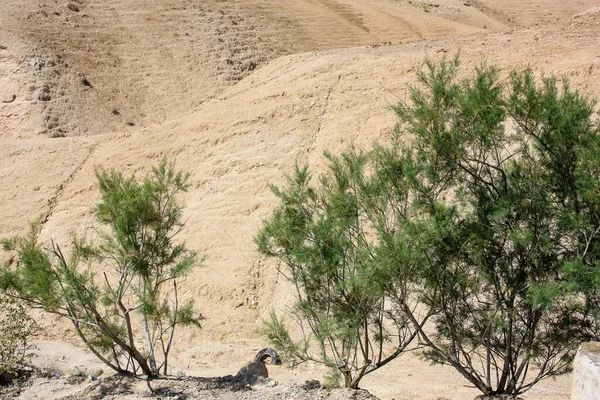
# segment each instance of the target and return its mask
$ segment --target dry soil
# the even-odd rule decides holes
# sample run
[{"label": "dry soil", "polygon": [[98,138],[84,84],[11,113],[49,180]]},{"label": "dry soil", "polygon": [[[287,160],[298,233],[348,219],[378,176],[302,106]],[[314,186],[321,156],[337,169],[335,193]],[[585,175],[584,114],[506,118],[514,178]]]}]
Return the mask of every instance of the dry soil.
[{"label": "dry soil", "polygon": [[[259,256],[252,241],[261,222],[277,203],[266,184],[281,182],[297,161],[322,169],[324,149],[338,154],[351,144],[366,147],[389,138],[396,119],[388,107],[406,96],[407,88],[415,82],[415,72],[427,58],[437,60],[460,52],[466,75],[471,73],[475,64],[485,59],[506,71],[531,67],[545,75],[554,74],[596,99],[600,93],[600,0],[424,0],[82,0],[78,1],[0,0],[0,238],[26,232],[27,222],[43,214],[43,236],[67,245],[70,233],[94,235],[93,205],[98,198],[94,170],[99,167],[142,173],[167,155],[181,168],[192,173],[193,188],[185,197],[187,226],[182,235],[188,245],[206,257],[204,264],[180,284],[184,298],[194,298],[206,317],[202,330],[180,329],[176,339],[174,373],[205,377],[232,374],[266,344],[258,332],[271,309],[283,310],[293,299],[291,290],[277,273],[275,262]],[[433,367],[411,354],[365,379],[363,386],[382,399],[467,399],[477,395],[451,368]],[[570,394],[571,376],[541,383],[525,396],[529,399],[566,400]],[[304,366],[296,371],[276,367],[272,373],[278,381],[303,383],[307,379],[321,379],[325,371],[317,366]],[[65,322],[43,317],[47,340],[67,339],[77,343]],[[42,357],[62,357],[61,347],[52,341]],[[44,399],[74,395],[48,393]],[[69,362],[76,364],[81,356],[77,352]]]}]

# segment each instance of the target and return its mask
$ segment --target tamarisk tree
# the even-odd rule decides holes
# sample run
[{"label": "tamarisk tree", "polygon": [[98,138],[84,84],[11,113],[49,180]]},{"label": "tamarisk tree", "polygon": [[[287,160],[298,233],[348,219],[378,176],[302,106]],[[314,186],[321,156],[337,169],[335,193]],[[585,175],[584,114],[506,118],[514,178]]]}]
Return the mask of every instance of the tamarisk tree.
[{"label": "tamarisk tree", "polygon": [[598,217],[600,170],[597,156],[600,146],[598,127],[593,120],[593,103],[564,85],[560,89],[555,78],[546,78],[537,83],[532,72],[511,73],[507,81],[501,81],[495,68],[484,65],[477,68],[472,79],[457,81],[458,62],[428,63],[419,76],[421,86],[412,88],[409,105],[401,104],[396,108],[402,130],[413,138],[402,158],[410,183],[409,195],[413,216],[397,226],[404,251],[399,252],[399,262],[412,266],[415,279],[420,281],[420,300],[432,314],[433,332],[418,328],[420,338],[428,347],[426,354],[432,361],[453,366],[470,382],[487,396],[503,395],[516,396],[526,391],[542,379],[569,371],[574,353],[581,340],[588,338],[588,326],[594,322],[589,301],[571,280],[585,271],[598,270]]},{"label": "tamarisk tree", "polygon": [[[24,300],[30,305],[69,319],[77,333],[90,350],[107,365],[120,373],[133,374],[140,373],[152,377],[168,371],[168,357],[172,346],[175,330],[178,325],[199,325],[201,316],[195,312],[192,302],[180,303],[178,294],[177,279],[187,274],[196,264],[197,254],[174,240],[182,228],[182,207],[177,200],[177,195],[188,189],[188,175],[175,170],[173,164],[164,160],[140,181],[134,177],[125,178],[120,172],[99,169],[96,173],[102,198],[96,209],[97,220],[107,229],[100,232],[98,243],[94,244],[80,238],[74,238],[70,255],[65,254],[59,245],[52,241],[46,249],[39,243],[40,223],[32,223],[28,236],[9,239],[3,242],[4,250],[16,253],[16,265],[6,265],[0,273],[0,286],[7,294]],[[144,348],[138,348],[138,342],[144,343]]]},{"label": "tamarisk tree", "polygon": [[[593,120],[593,102],[551,77],[536,81],[533,71],[514,72],[502,81],[496,68],[484,64],[477,67],[470,79],[458,80],[459,58],[437,64],[429,61],[418,74],[419,84],[411,88],[409,101],[394,108],[400,120],[390,143],[378,145],[366,153],[352,149],[337,157],[328,156],[331,164],[317,185],[311,186],[307,169],[297,169],[286,190],[274,189],[282,203],[257,236],[260,252],[278,258],[288,279],[297,287],[298,306],[292,310],[297,320],[306,323],[322,354],[318,359],[338,368],[346,375],[346,386],[355,387],[361,376],[389,360],[376,357],[390,336],[389,327],[396,327],[397,349],[402,349],[416,335],[425,357],[433,362],[450,365],[485,396],[519,396],[541,380],[568,372],[580,341],[597,338],[600,327],[597,308],[600,290],[600,134],[597,120]],[[275,343],[304,355],[310,348],[309,342],[294,343],[279,319],[268,320],[268,334]]]},{"label": "tamarisk tree", "polygon": [[[384,366],[409,349],[418,332],[408,321],[401,306],[411,304],[407,294],[400,303],[397,295],[406,293],[406,280],[395,264],[383,263],[377,251],[380,242],[389,238],[394,226],[387,221],[389,216],[403,207],[401,199],[383,195],[389,188],[385,179],[371,179],[365,175],[366,168],[371,162],[369,155],[359,151],[350,151],[338,158],[326,153],[329,163],[328,173],[322,175],[318,185],[313,184],[307,167],[296,167],[295,174],[289,177],[285,188],[271,187],[282,203],[255,238],[261,254],[279,258],[285,267],[279,270],[295,286],[298,302],[288,313],[302,333],[300,341],[294,341],[283,321],[273,313],[267,323],[266,333],[273,344],[287,356],[298,361],[316,361],[332,368],[335,376],[342,375],[345,387],[357,388],[362,378]],[[392,288],[397,289],[392,296],[388,296]],[[420,319],[421,326],[429,316]]]}]

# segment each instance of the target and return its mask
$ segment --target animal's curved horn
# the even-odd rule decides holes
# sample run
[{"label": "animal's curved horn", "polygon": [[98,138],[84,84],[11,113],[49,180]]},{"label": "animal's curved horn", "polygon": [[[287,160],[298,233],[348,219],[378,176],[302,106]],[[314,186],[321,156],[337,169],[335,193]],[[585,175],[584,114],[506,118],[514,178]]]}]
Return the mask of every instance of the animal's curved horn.
[{"label": "animal's curved horn", "polygon": [[265,362],[266,358],[270,358],[270,364],[276,365],[280,365],[282,363],[281,359],[278,354],[274,349],[270,348],[264,348],[257,353],[253,361],[256,362]]}]

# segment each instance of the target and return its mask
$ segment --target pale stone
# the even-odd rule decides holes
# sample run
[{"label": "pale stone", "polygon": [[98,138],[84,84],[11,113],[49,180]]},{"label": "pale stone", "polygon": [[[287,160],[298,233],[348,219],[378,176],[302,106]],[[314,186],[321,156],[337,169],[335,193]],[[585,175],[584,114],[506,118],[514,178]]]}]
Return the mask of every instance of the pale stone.
[{"label": "pale stone", "polygon": [[590,342],[581,344],[574,361],[574,379],[571,400],[592,400],[600,398],[600,342]]}]

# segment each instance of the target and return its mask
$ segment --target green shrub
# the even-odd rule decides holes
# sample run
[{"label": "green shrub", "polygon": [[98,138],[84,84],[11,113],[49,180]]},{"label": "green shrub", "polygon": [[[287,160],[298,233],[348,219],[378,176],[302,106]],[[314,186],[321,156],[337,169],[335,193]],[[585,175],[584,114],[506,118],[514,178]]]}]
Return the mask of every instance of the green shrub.
[{"label": "green shrub", "polygon": [[[187,274],[196,264],[196,253],[187,249],[184,244],[174,241],[182,229],[182,206],[177,200],[178,194],[187,191],[189,175],[175,170],[173,165],[164,160],[143,179],[127,178],[117,171],[97,170],[101,201],[96,208],[96,217],[105,229],[101,231],[99,243],[90,243],[80,238],[73,239],[71,255],[66,255],[53,240],[46,248],[39,243],[40,223],[33,223],[28,235],[3,241],[4,249],[11,252],[18,261],[15,268],[6,267],[0,270],[0,287],[33,306],[58,315],[71,321],[76,332],[93,354],[111,368],[120,373],[153,376],[168,372],[168,360],[176,327],[180,325],[199,325],[200,316],[195,311],[192,301],[181,303],[178,296],[177,279]],[[139,348],[139,342],[143,343],[144,349]]]},{"label": "green shrub", "polygon": [[341,387],[341,384],[340,384],[342,377],[340,370],[337,368],[332,368],[324,377],[323,389],[324,388],[329,390],[332,389],[336,389]]},{"label": "green shrub", "polygon": [[[504,80],[496,68],[481,64],[469,79],[458,80],[459,58],[437,64],[429,61],[418,74],[419,84],[411,88],[409,102],[394,107],[400,121],[390,144],[377,145],[370,153],[351,149],[337,157],[326,154],[330,168],[317,180],[312,180],[307,167],[297,168],[284,189],[273,188],[281,203],[265,223],[256,240],[261,253],[281,260],[281,272],[296,286],[297,304],[289,313],[305,334],[304,342],[294,344],[280,319],[273,318],[267,323],[273,344],[285,347],[302,358],[315,360],[340,370],[348,387],[355,387],[363,375],[386,364],[382,345],[392,337],[399,338],[397,351],[403,351],[416,332],[429,361],[451,366],[486,396],[519,396],[542,380],[568,372],[580,341],[599,337],[598,308],[600,293],[600,131],[593,102],[552,77],[536,80],[533,71],[513,72]],[[312,347],[321,353],[309,354]]]},{"label": "green shrub", "polygon": [[33,351],[36,347],[30,343],[31,337],[40,332],[40,327],[32,317],[27,313],[24,302],[0,292],[0,385],[12,382],[24,368],[29,367],[29,361],[34,355]]}]

